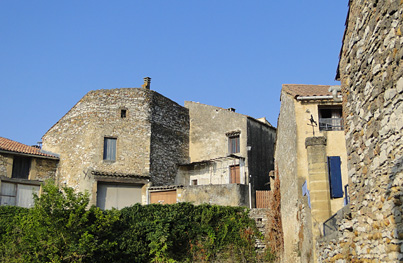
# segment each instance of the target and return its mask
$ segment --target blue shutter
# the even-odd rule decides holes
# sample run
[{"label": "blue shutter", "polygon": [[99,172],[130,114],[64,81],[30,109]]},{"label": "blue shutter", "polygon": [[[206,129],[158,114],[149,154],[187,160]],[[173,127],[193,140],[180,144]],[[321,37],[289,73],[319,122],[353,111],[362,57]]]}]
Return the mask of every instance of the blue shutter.
[{"label": "blue shutter", "polygon": [[330,192],[331,198],[339,198],[343,197],[343,190],[341,174],[341,161],[339,156],[329,156],[328,159],[329,180],[330,182]]}]

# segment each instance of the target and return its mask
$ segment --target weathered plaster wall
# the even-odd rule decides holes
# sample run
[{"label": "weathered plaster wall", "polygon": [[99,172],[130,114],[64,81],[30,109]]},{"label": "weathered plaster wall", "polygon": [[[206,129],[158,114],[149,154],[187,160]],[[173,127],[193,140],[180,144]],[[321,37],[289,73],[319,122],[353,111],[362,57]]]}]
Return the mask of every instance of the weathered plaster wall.
[{"label": "weathered plaster wall", "polygon": [[319,243],[320,259],[324,262],[338,260],[342,262],[352,261],[359,262],[396,262],[403,259],[402,247],[403,233],[402,215],[403,189],[403,143],[401,139],[403,134],[403,49],[402,45],[403,41],[403,1],[367,1],[351,0],[350,7],[339,67],[344,103],[346,142],[349,159],[348,164],[350,185],[351,217],[341,220],[337,237],[331,241]]},{"label": "weathered plaster wall", "polygon": [[228,139],[225,133],[236,131],[240,131],[240,151],[239,156],[246,157],[247,155],[247,116],[221,108],[194,102],[186,101],[184,106],[189,109],[190,119],[190,136],[189,151],[191,162],[195,162],[212,159],[229,155],[228,154]]},{"label": "weathered plaster wall", "polygon": [[281,215],[283,224],[284,242],[284,249],[283,262],[297,262],[299,254],[299,240],[297,235],[295,233],[300,233],[299,209],[301,205],[298,198],[301,193],[301,189],[298,182],[297,165],[297,130],[293,98],[283,92],[281,95],[281,103],[280,112],[278,120],[275,154],[276,167],[278,171],[281,184],[280,186],[281,194]]},{"label": "weathered plaster wall", "polygon": [[[175,184],[184,185],[190,185],[193,180],[197,180],[197,185],[218,184],[230,184],[230,165],[240,165],[240,174],[243,175],[245,167],[244,161],[236,158],[219,158],[221,159],[205,162],[203,162],[180,166],[178,172],[176,179]],[[245,184],[246,180],[245,176],[240,176],[241,184]]]},{"label": "weathered plaster wall", "polygon": [[178,198],[178,202],[190,202],[196,205],[199,205],[204,203],[211,204],[229,206],[242,206],[249,207],[248,192],[249,190],[248,185],[232,184],[225,185],[208,185],[186,186],[177,190]]}]

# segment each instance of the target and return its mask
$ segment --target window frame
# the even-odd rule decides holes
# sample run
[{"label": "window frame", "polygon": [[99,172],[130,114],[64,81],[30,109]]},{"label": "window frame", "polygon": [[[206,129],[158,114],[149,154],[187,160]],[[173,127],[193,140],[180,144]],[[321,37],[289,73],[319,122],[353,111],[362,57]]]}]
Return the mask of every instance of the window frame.
[{"label": "window frame", "polygon": [[[318,116],[319,130],[322,131],[341,131],[344,129],[344,125],[342,115],[342,105],[336,105],[330,106],[322,105],[318,105]],[[327,111],[325,110],[330,111],[330,113],[331,117],[324,118],[323,115],[323,111]]]},{"label": "window frame", "polygon": [[104,137],[103,156],[103,161],[106,162],[114,162],[116,161],[117,151],[117,138],[115,137],[106,137],[108,136]]},{"label": "window frame", "polygon": [[229,154],[233,154],[240,153],[240,134],[238,134],[234,135],[228,136],[228,152]]}]

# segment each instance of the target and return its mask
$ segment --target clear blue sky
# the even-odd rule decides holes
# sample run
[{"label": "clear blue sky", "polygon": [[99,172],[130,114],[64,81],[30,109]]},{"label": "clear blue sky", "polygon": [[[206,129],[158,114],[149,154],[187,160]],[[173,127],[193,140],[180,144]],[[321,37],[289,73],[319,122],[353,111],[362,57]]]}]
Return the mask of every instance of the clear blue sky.
[{"label": "clear blue sky", "polygon": [[142,86],[144,76],[152,77],[151,88],[182,105],[187,100],[226,108],[233,107],[237,112],[257,118],[264,116],[275,126],[280,108],[280,86],[285,83],[336,85],[335,76],[347,12],[348,0],[293,0],[285,1],[255,0],[183,0],[77,1],[44,1],[0,0],[0,136],[30,145],[40,141],[44,133],[55,123],[82,97],[90,90]]}]

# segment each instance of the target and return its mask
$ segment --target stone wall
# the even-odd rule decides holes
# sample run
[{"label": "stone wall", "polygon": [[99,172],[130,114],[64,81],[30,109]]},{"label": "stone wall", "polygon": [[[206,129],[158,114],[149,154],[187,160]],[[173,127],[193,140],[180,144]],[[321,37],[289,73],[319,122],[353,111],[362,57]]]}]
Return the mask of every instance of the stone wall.
[{"label": "stone wall", "polygon": [[2,176],[7,177],[8,173],[7,166],[8,168],[9,159],[8,155],[4,154],[0,154],[0,176]]},{"label": "stone wall", "polygon": [[29,179],[34,180],[44,181],[48,179],[55,179],[58,163],[59,160],[54,159],[38,158],[32,158],[31,169]]},{"label": "stone wall", "polygon": [[[58,159],[31,156],[31,164],[29,172],[29,180],[35,180],[44,181],[48,179],[55,179],[58,163]],[[0,176],[12,178],[13,160],[15,154],[10,154],[2,153],[0,156]]]},{"label": "stone wall", "polygon": [[[402,217],[403,185],[403,143],[402,139],[403,127],[403,36],[403,2],[398,0],[384,1],[371,0],[369,1],[351,0],[339,66],[339,74],[343,91],[346,142],[349,159],[348,161],[351,209],[351,220],[345,219],[340,225],[340,236],[330,242],[320,242],[318,246],[320,259],[324,262],[351,262],[377,261],[384,262],[396,262],[403,259],[402,249],[403,231]],[[333,252],[332,257],[328,256],[329,243]],[[344,232],[343,229],[352,229]]]},{"label": "stone wall", "polygon": [[[186,162],[188,153],[188,138],[189,122],[186,109],[154,91],[144,88],[121,88],[123,89],[97,90],[88,93],[63,117],[43,136],[43,149],[60,154],[60,162],[58,172],[58,179],[60,184],[66,184],[80,191],[87,190],[92,193],[92,204],[96,204],[97,180],[94,175],[100,174],[104,177],[119,175],[130,179],[130,183],[134,183],[132,178],[138,178],[138,184],[144,184],[142,177],[157,185],[173,183],[177,164]],[[106,137],[116,138],[116,161],[103,160],[104,141]],[[126,112],[122,117],[122,110]]]},{"label": "stone wall", "polygon": [[151,154],[150,152],[151,168],[150,172],[151,180],[154,185],[174,184],[178,164],[186,164],[189,160],[189,116],[188,109],[185,108],[165,97],[155,92],[153,96],[151,107]]}]

